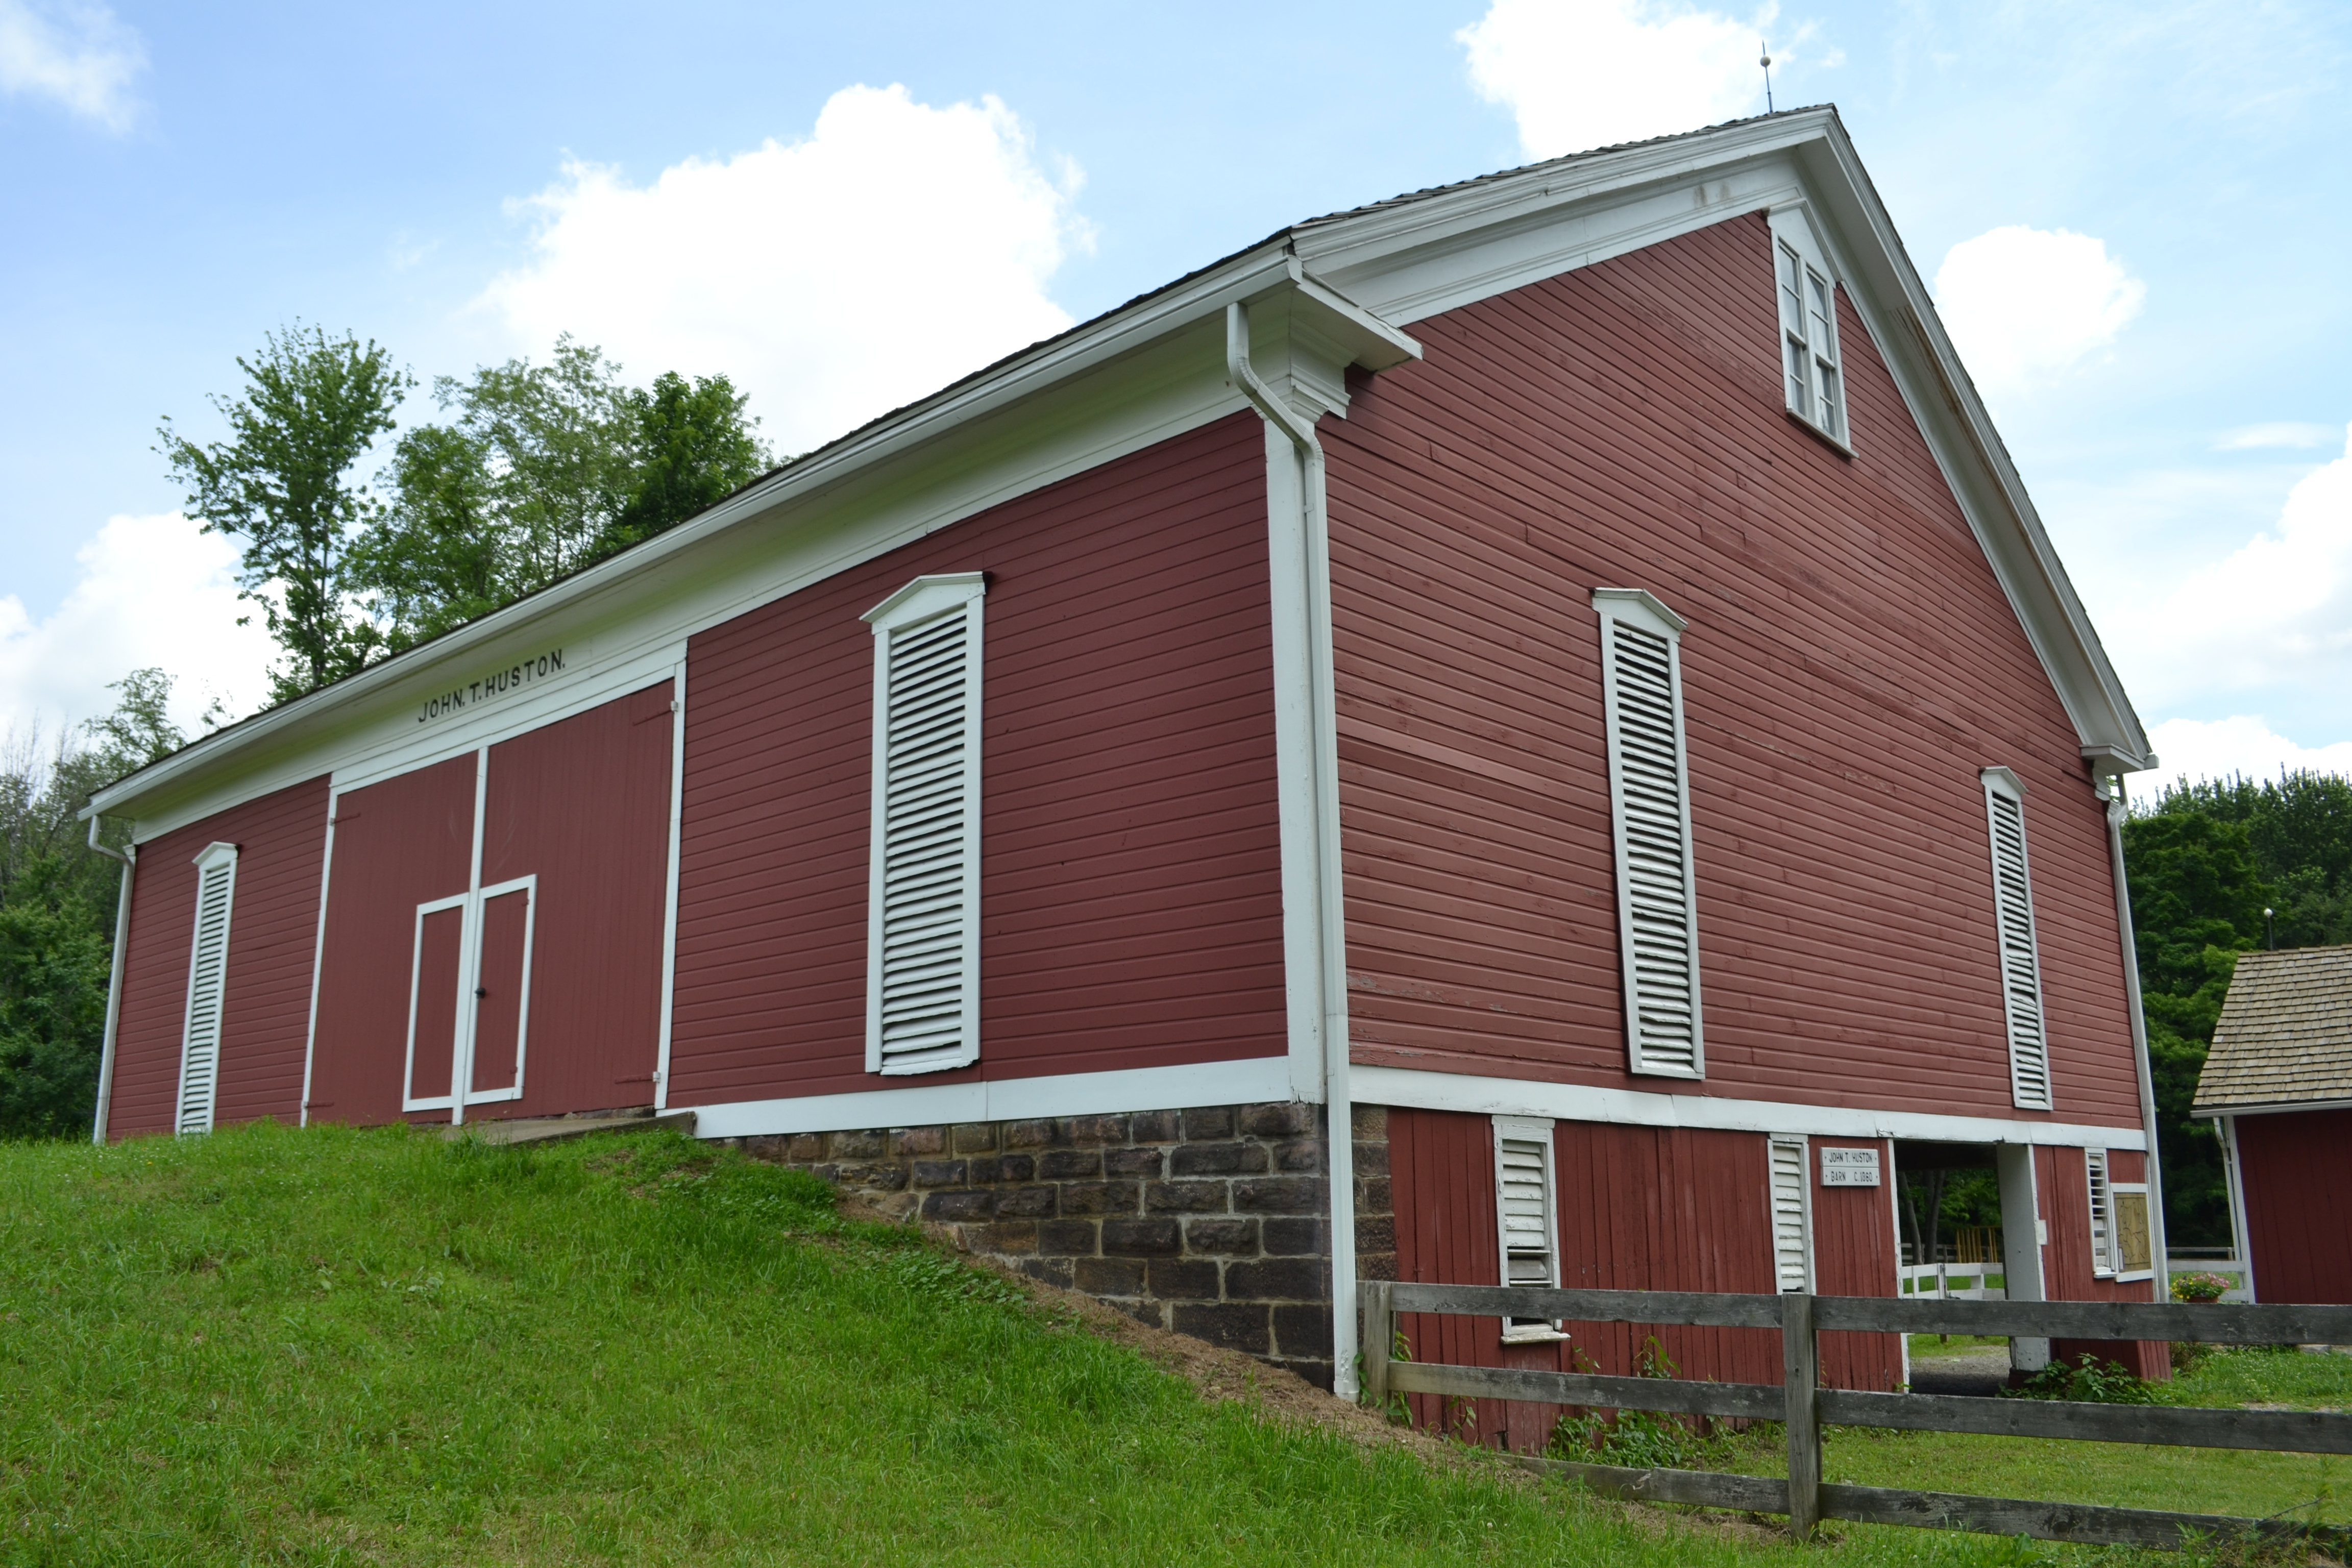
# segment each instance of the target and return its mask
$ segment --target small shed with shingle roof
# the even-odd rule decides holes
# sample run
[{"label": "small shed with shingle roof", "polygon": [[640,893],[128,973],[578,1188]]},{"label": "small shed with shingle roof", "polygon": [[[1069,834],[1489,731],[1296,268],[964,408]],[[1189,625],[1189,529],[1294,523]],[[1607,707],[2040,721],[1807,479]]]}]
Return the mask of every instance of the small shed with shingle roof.
[{"label": "small shed with shingle roof", "polygon": [[2198,1086],[2193,1114],[2216,1120],[2229,1159],[2233,1217],[2255,1299],[2265,1301],[2352,1303],[2352,945],[2246,953],[2240,958]]}]

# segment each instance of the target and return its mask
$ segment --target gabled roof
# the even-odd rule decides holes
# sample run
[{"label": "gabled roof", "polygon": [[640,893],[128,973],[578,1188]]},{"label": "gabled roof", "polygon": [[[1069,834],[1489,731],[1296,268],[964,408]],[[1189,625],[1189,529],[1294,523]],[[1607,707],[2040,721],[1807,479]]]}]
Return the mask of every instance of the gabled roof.
[{"label": "gabled roof", "polygon": [[2198,1084],[2193,1113],[2201,1117],[2263,1110],[2311,1109],[2328,1104],[2352,1104],[2352,945],[2242,953]]},{"label": "gabled roof", "polygon": [[178,799],[237,773],[228,760],[259,745],[274,752],[332,732],[340,716],[588,597],[613,594],[717,536],[750,524],[790,529],[800,508],[856,476],[915,460],[955,432],[1222,314],[1228,304],[1290,293],[1324,339],[1365,369],[1388,368],[1419,353],[1402,329],[1419,317],[1669,237],[1667,227],[1622,216],[1642,202],[1698,180],[1699,207],[1684,203],[1664,223],[1687,226],[1736,216],[1706,205],[1709,181],[1778,158],[1803,172],[1787,195],[1809,202],[1827,224],[1841,279],[1873,331],[2075,727],[2084,753],[2099,768],[2130,772],[2156,762],[2145,733],[1974,387],[1832,107],[1816,106],[1549,160],[1304,221],[972,374],[774,470],[688,522],[454,631],[316,691],[225,728],[97,793],[86,813],[136,814],[156,800]]}]

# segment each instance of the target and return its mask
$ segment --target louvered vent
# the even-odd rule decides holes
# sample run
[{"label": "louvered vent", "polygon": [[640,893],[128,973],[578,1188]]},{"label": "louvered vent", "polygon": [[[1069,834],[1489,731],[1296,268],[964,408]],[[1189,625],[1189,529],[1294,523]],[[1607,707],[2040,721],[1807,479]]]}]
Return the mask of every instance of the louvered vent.
[{"label": "louvered vent", "polygon": [[1696,1078],[1703,1075],[1696,921],[1687,795],[1675,640],[1614,615],[1603,614],[1607,715],[1616,837],[1621,934],[1632,1071]]},{"label": "louvered vent", "polygon": [[1769,1143],[1770,1214],[1777,1289],[1782,1292],[1805,1291],[1811,1289],[1806,1207],[1807,1144],[1803,1141],[1774,1139]]},{"label": "louvered vent", "polygon": [[2015,1106],[2022,1109],[2049,1110],[2052,1106],[2047,1045],[2021,799],[1988,779],[1986,789],[1990,823],[1998,933]]},{"label": "louvered vent", "polygon": [[920,579],[875,614],[878,661],[868,1045],[868,1070],[902,1073],[963,1066],[978,1053],[978,991],[980,599],[978,579]]},{"label": "louvered vent", "polygon": [[1553,1285],[1551,1227],[1549,1210],[1545,1150],[1540,1142],[1504,1137],[1499,1147],[1500,1182],[1499,1200],[1507,1263],[1506,1284],[1548,1288]]},{"label": "louvered vent", "polygon": [[175,1125],[179,1134],[210,1131],[214,1121],[228,942],[236,864],[233,847],[215,845],[198,858],[199,874],[182,1071]]},{"label": "louvered vent", "polygon": [[2106,1150],[2087,1148],[2084,1152],[2089,1200],[2092,1255],[2095,1273],[2104,1275],[2115,1272],[2115,1253],[2112,1225],[2113,1205]]}]

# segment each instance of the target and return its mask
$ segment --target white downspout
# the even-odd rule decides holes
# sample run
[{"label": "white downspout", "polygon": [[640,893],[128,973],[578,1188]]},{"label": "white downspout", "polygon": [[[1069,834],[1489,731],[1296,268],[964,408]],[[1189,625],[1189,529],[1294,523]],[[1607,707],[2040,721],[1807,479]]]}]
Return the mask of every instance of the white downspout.
[{"label": "white downspout", "polygon": [[2110,851],[2130,1024],[2144,1130],[2147,1142],[2146,1166],[2149,1220],[2153,1300],[2161,1302],[2170,1300],[2158,1140],[2158,1122],[2154,1093],[2121,828],[2127,813],[2120,774],[2110,774],[2110,794],[2106,803]]},{"label": "white downspout", "polygon": [[1253,365],[1247,307],[1238,302],[1227,305],[1227,378],[1292,445],[1301,468],[1313,768],[1320,1042],[1326,1110],[1331,1251],[1332,1331],[1335,1394],[1351,1401],[1358,1394],[1354,1182],[1340,843],[1328,531],[1324,454],[1310,420],[1305,419],[1257,375]]},{"label": "white downspout", "polygon": [[100,854],[118,859],[122,864],[110,967],[110,987],[93,1122],[93,1143],[103,1146],[107,1141],[130,913],[136,851],[135,844],[126,851],[114,850],[99,841],[100,818],[94,812],[89,818],[88,847]]}]

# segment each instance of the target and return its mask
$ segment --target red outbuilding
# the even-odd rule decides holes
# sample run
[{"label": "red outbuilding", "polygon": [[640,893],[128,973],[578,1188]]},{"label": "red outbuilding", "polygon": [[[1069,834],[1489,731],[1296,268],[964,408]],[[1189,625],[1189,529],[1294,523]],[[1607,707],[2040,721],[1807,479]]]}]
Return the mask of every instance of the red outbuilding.
[{"label": "red outbuilding", "polygon": [[2238,1261],[2250,1299],[2263,1302],[2352,1304],[2352,945],[2240,954],[2197,1090],[2193,1113],[2215,1120],[2225,1152]]},{"label": "red outbuilding", "polygon": [[[2158,1212],[2119,860],[2117,774],[2151,764],[2147,740],[1835,112],[1811,109],[1544,163],[1299,224],[792,461],[688,523],[441,638],[208,737],[95,797],[139,846],[99,1135],[201,1131],[235,1119],[441,1123],[645,1108],[961,1226],[971,1246],[1161,1321],[1349,1386],[1360,1278],[1893,1294],[1901,1265],[1893,1176],[1906,1156],[1998,1167],[2012,1294],[2145,1298],[2163,1251],[2119,1252],[2119,1215]],[[1606,1325],[1454,1321],[1415,1327],[1452,1359],[1625,1370],[1642,1348]],[[1664,1347],[1688,1373],[1772,1379],[1773,1351],[1737,1331],[1691,1331]],[[1906,1376],[1899,1343],[1856,1335],[1825,1352],[1833,1382],[1886,1388]],[[1496,1405],[1480,1431],[1539,1443],[1550,1412]]]}]

